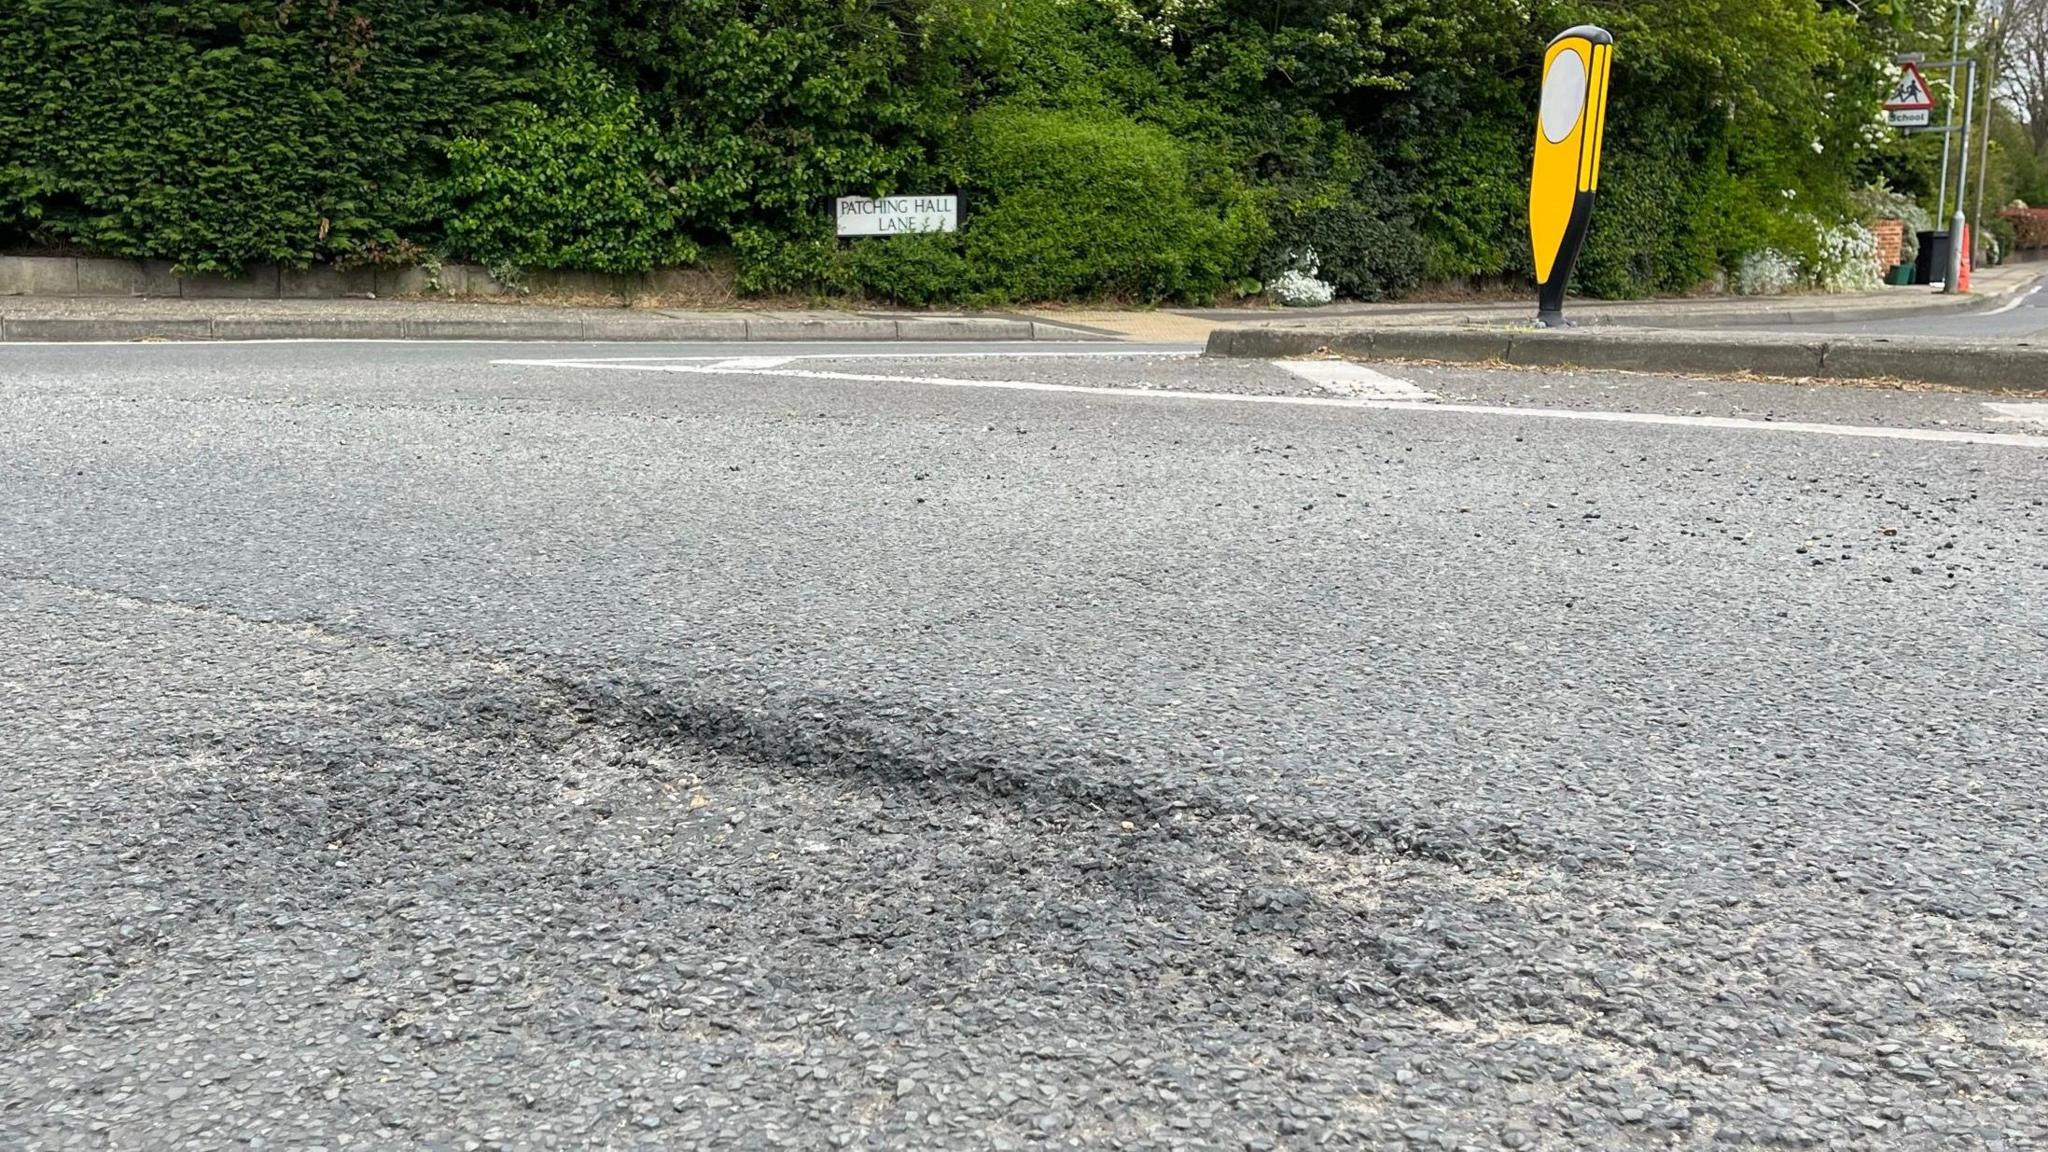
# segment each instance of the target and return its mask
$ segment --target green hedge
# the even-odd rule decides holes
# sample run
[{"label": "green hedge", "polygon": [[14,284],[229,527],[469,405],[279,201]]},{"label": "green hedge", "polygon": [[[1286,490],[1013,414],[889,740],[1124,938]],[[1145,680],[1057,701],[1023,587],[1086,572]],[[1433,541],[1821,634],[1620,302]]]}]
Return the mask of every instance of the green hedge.
[{"label": "green hedge", "polygon": [[962,300],[984,305],[1068,299],[1107,299],[1131,302],[1214,299],[1247,266],[1270,234],[1263,213],[1232,177],[1216,184],[1197,179],[1190,152],[1166,132],[1106,110],[1069,111],[997,106],[972,118],[944,159],[963,198],[960,233],[833,240],[822,217],[794,239],[766,230],[750,230],[739,238],[742,288],[762,292],[837,292],[918,305]]},{"label": "green hedge", "polygon": [[251,262],[414,258],[435,244],[445,215],[446,144],[497,102],[521,96],[530,86],[531,38],[524,20],[484,4],[441,0],[360,0],[352,3],[216,0],[11,0],[0,17],[0,232],[119,256],[168,258],[190,269],[235,270]]},{"label": "green hedge", "polygon": [[553,64],[545,74],[544,103],[516,102],[493,111],[480,134],[450,142],[449,209],[445,240],[447,250],[495,266],[586,269],[609,272],[637,272],[694,261],[701,251],[688,235],[687,201],[666,177],[658,136],[639,99],[590,62],[579,37],[564,29],[548,37]]},{"label": "green hedge", "polygon": [[[1426,277],[1527,277],[1525,186],[1541,49],[1557,28],[1604,19],[1619,41],[1603,194],[1578,286],[1604,296],[1688,289],[1755,248],[1811,245],[1814,225],[1849,213],[1848,190],[1882,180],[1910,192],[1929,187],[1935,144],[1869,134],[1888,54],[1938,37],[1937,6],[1913,0],[1854,6],[1827,0],[1643,0],[1623,6],[1579,0],[1324,0],[1276,5],[1230,0],[350,0],[16,0],[0,5],[0,245],[57,245],[228,272],[258,261],[399,262],[459,257],[506,265],[631,271],[731,248],[745,290],[855,293],[921,304],[1081,297],[1202,301],[1314,248],[1324,275],[1353,297],[1397,295]],[[966,227],[959,236],[837,243],[826,214],[835,195],[962,192]],[[2048,168],[2010,128],[1993,151],[1998,187],[2025,196]]]},{"label": "green hedge", "polygon": [[967,129],[960,167],[969,204],[980,204],[964,232],[967,264],[975,294],[998,301],[1104,297],[1142,301],[1214,298],[1264,240],[1264,220],[1242,196],[1205,204],[1195,191],[1188,152],[1162,129],[1105,113],[999,108],[978,115]]}]

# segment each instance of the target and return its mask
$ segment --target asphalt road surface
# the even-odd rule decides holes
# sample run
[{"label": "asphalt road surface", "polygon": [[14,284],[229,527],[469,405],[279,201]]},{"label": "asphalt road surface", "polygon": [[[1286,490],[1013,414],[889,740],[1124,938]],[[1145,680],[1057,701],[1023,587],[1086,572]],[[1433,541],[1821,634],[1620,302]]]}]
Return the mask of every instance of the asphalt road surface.
[{"label": "asphalt road surface", "polygon": [[2048,411],[2019,399],[1618,376],[1200,362],[1171,349],[1015,350],[287,345],[0,347],[0,1148],[1661,1148],[1669,1145],[2017,1150],[2048,1145]]}]

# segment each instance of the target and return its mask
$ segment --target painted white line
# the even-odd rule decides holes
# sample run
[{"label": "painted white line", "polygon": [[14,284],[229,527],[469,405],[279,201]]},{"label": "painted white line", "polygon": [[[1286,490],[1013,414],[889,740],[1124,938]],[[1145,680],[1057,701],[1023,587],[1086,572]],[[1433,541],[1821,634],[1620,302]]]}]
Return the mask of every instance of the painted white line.
[{"label": "painted white line", "polygon": [[2000,414],[1992,419],[2003,422],[2026,423],[2048,427],[2048,403],[2000,403],[1986,402],[1983,407]]},{"label": "painted white line", "polygon": [[1378,399],[1435,400],[1435,394],[1424,390],[1408,381],[1384,374],[1361,364],[1340,360],[1282,361],[1272,361],[1275,366],[1315,383],[1325,391],[1336,395]]},{"label": "painted white line", "polygon": [[2002,306],[1982,314],[1988,316],[1997,316],[2009,313],[2020,307],[2035,295],[2041,292],[2045,285],[2038,284]]},{"label": "painted white line", "polygon": [[959,379],[781,368],[770,369],[724,368],[714,365],[661,364],[562,360],[517,362],[525,365],[623,371],[662,372],[714,376],[743,376],[859,383],[891,383],[941,387],[1059,393],[1131,400],[1181,400],[1228,404],[1451,413],[1504,417],[1752,431],[2048,449],[2048,437],[2015,433],[1984,433],[1939,429],[1882,427],[1666,414],[1446,403],[1430,401],[1253,394],[1055,384],[1036,381]]},{"label": "painted white line", "polygon": [[778,368],[791,362],[797,357],[776,357],[755,356],[731,358],[719,361],[712,366],[722,370],[735,371],[754,370]]}]

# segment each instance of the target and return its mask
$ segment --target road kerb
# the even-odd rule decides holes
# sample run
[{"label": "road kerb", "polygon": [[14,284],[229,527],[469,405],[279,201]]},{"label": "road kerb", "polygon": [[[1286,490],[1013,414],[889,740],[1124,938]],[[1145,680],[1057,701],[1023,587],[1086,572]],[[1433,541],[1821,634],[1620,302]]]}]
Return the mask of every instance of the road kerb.
[{"label": "road kerb", "polygon": [[283,340],[450,340],[528,342],[658,342],[833,341],[1026,342],[1036,340],[1105,340],[1102,336],[1039,322],[1001,317],[916,318],[903,320],[848,316],[734,318],[622,315],[614,318],[524,317],[507,320],[392,316],[375,317],[287,317],[237,316],[170,318],[102,316],[40,317],[0,317],[0,343]]},{"label": "road kerb", "polygon": [[1362,359],[1412,360],[1709,376],[1743,373],[1766,377],[1801,379],[1888,379],[1947,388],[1992,392],[2048,392],[2048,347],[1939,339],[1893,340],[1845,337],[1824,340],[1757,332],[1705,334],[1659,330],[1583,329],[1556,332],[1499,328],[1331,328],[1246,326],[1220,328],[1210,336],[1207,354],[1218,358],[1275,359],[1331,353]]}]

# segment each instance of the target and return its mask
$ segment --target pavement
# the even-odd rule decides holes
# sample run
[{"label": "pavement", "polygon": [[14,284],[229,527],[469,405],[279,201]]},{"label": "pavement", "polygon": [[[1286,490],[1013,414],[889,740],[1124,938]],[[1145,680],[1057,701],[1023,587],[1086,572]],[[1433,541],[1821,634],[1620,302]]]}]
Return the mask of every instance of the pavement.
[{"label": "pavement", "polygon": [[[875,310],[717,310],[490,302],[446,298],[224,299],[145,297],[0,296],[0,342],[270,339],[412,339],[620,341],[944,340],[979,341],[1104,339],[1157,344],[1205,341],[1215,330],[1251,326],[1287,329],[1398,326],[1527,326],[1529,301],[1338,303],[1316,309],[1218,308],[1133,309],[1058,307],[1015,313],[945,313]],[[1982,316],[2041,278],[2042,267],[2021,265],[1983,271],[1972,296],[1942,296],[1917,288],[1866,293],[1766,298],[1737,297],[1574,303],[1571,315],[1586,326],[1721,328],[1856,326],[1854,330],[1949,331],[1950,322],[1968,312],[1971,334],[1991,336],[2037,318],[2031,313],[1993,326]]]},{"label": "pavement", "polygon": [[1192,346],[1004,345],[186,344],[0,347],[0,925],[0,1147],[49,1148],[1665,1148],[1670,1146],[2021,1149],[2048,1143],[2048,739],[2041,668],[2048,665],[2048,410],[1967,395],[1556,371],[1198,360]]}]

